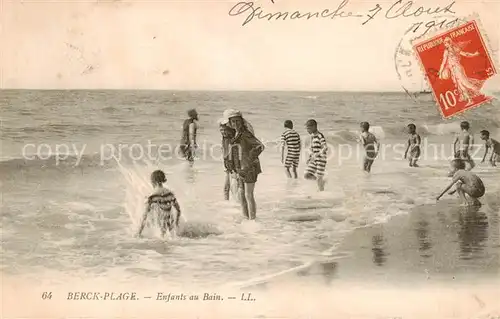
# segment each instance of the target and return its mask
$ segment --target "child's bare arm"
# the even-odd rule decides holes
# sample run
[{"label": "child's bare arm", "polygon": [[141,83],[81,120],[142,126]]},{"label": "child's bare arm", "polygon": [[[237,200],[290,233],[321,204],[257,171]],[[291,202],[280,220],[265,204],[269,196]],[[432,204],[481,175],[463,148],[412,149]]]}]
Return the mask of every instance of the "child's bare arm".
[{"label": "child's bare arm", "polygon": [[421,139],[420,135],[417,135],[416,141],[416,145],[414,146],[420,146],[421,144]]},{"label": "child's bare arm", "polygon": [[378,154],[380,150],[380,143],[378,139],[374,136],[374,144],[376,148],[376,153]]},{"label": "child's bare arm", "polygon": [[407,158],[407,154],[409,150],[411,144],[410,137],[407,142],[407,147],[405,151],[404,158]]},{"label": "child's bare arm", "polygon": [[364,146],[365,145],[365,141],[363,136],[361,133],[358,137],[358,142]]},{"label": "child's bare arm", "polygon": [[437,200],[438,200],[452,187],[455,183],[455,181],[452,181],[441,193],[436,199]]},{"label": "child's bare arm", "polygon": [[436,199],[437,200],[439,200],[453,185],[460,179],[458,178],[460,177],[456,176],[454,177],[453,177],[452,181],[441,193]]},{"label": "child's bare arm", "polygon": [[174,206],[177,212],[176,219],[176,227],[179,227],[179,223],[181,215],[181,211],[180,206],[175,198]]},{"label": "child's bare arm", "polygon": [[194,122],[189,125],[189,141],[191,146],[196,146],[196,136],[195,132],[196,128],[196,123]]},{"label": "child's bare arm", "polygon": [[456,146],[459,141],[459,136],[456,136],[454,141],[453,144],[453,148],[455,154],[457,150],[456,151]]},{"label": "child's bare arm", "polygon": [[[489,148],[488,144],[485,144],[485,152],[481,162],[484,162],[488,152]],[[493,157],[493,153],[492,151],[492,155]],[[491,161],[491,158],[490,159]]]},{"label": "child's bare arm", "polygon": [[145,226],[146,221],[148,214],[150,210],[150,205],[149,200],[145,205],[144,213],[143,214],[140,224],[137,234],[138,237],[140,237]]},{"label": "child's bare arm", "polygon": [[282,134],[280,142],[281,152],[281,160],[282,164],[284,162],[284,158],[285,144],[285,140],[283,135]]},{"label": "child's bare arm", "polygon": [[492,147],[491,152],[491,153],[489,161],[492,162],[493,162],[494,157],[495,153],[494,149]]},{"label": "child's bare arm", "polygon": [[326,142],[326,138],[325,140],[324,136],[321,136],[320,140],[321,146],[321,153],[322,155],[326,155],[328,151],[328,146]]}]

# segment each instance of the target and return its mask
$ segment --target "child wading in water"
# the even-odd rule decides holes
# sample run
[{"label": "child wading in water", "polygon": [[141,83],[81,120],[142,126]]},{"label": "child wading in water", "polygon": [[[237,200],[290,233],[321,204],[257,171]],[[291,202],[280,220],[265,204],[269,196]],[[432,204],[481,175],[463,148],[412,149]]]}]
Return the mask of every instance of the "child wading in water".
[{"label": "child wading in water", "polygon": [[[219,119],[219,129],[222,136],[222,142],[223,160],[225,171],[224,196],[225,201],[230,199],[230,193],[234,194],[234,195],[239,202],[241,199],[240,192],[239,188],[241,183],[238,179],[236,168],[237,160],[238,160],[237,155],[238,155],[237,150],[238,149],[232,150],[233,146],[230,141],[235,137],[235,130],[228,126],[228,120],[223,118]],[[231,187],[232,184],[237,187]]]},{"label": "child wading in water", "polygon": [[324,191],[325,182],[324,177],[327,161],[327,155],[328,147],[324,135],[318,131],[317,122],[313,119],[311,119],[306,122],[306,128],[311,137],[311,142],[310,149],[311,153],[307,162],[307,166],[304,178],[310,180],[316,180],[318,185],[319,191]]},{"label": "child wading in water", "polygon": [[258,178],[258,175],[262,173],[259,157],[265,148],[262,142],[257,139],[254,135],[251,127],[239,111],[232,109],[224,111],[224,118],[228,120],[230,127],[235,130],[235,136],[230,142],[232,151],[231,152],[236,160],[235,166],[238,176],[241,200],[242,210],[244,217],[250,220],[256,220],[256,203],[254,193],[255,186]]},{"label": "child wading in water", "polygon": [[288,178],[292,178],[292,175],[289,168],[292,168],[293,178],[297,179],[298,178],[297,169],[299,162],[300,158],[301,142],[300,136],[293,128],[293,122],[290,120],[286,120],[284,123],[285,130],[281,136],[281,160],[285,167]]},{"label": "child wading in water", "polygon": [[[174,194],[168,189],[163,187],[163,183],[167,182],[164,172],[160,170],[156,170],[151,175],[151,182],[154,188],[153,193],[148,197],[147,197],[144,214],[143,214],[139,229],[136,236],[140,238],[145,225],[149,212],[153,211],[156,215],[156,219],[161,232],[161,236],[164,237],[167,230],[171,233],[175,226],[178,229],[181,212],[180,207]],[[174,206],[178,214],[174,216],[171,211]]]},{"label": "child wading in water", "polygon": [[[485,193],[485,188],[483,183],[481,179],[476,175],[469,171],[465,171],[465,164],[463,160],[459,159],[454,159],[451,163],[451,167],[450,176],[452,176],[452,181],[442,192],[435,200],[439,200],[452,186],[456,184],[456,189],[448,193],[451,195],[457,192],[461,199],[463,205],[471,206],[472,205],[480,205],[478,198],[482,197]],[[466,197],[465,194],[467,194],[470,199],[469,201]]]},{"label": "child wading in water", "polygon": [[494,139],[490,137],[490,133],[486,130],[482,130],[480,133],[480,138],[485,141],[485,146],[486,148],[485,153],[481,162],[484,162],[488,152],[490,148],[491,150],[491,155],[489,161],[492,166],[496,166],[496,162],[500,159],[500,143]]},{"label": "child wading in water", "polygon": [[363,170],[368,173],[371,171],[371,168],[375,158],[376,158],[380,147],[379,143],[375,135],[369,132],[370,124],[367,122],[362,122],[360,125],[361,131],[360,140],[364,148],[366,153],[363,162]]},{"label": "child wading in water", "polygon": [[183,124],[181,141],[180,146],[180,151],[182,155],[190,164],[190,166],[193,166],[196,148],[197,148],[197,141],[196,137],[198,128],[198,112],[194,109],[192,109],[187,112],[189,118],[185,120]]},{"label": "child wading in water", "polygon": [[[469,170],[473,169],[476,165],[470,155],[472,146],[474,143],[473,135],[469,133],[470,126],[469,122],[463,120],[460,124],[462,132],[454,139],[453,147],[455,155],[454,154],[455,159],[460,159],[466,162],[470,165],[468,169]],[[457,150],[457,144],[459,145]]]},{"label": "child wading in water", "polygon": [[[421,152],[420,148],[421,140],[420,136],[416,132],[416,127],[413,123],[408,125],[409,136],[407,148],[405,152],[404,159],[408,158],[410,167],[418,167],[417,162],[420,156]],[[410,154],[409,158],[408,156],[408,151]]]}]

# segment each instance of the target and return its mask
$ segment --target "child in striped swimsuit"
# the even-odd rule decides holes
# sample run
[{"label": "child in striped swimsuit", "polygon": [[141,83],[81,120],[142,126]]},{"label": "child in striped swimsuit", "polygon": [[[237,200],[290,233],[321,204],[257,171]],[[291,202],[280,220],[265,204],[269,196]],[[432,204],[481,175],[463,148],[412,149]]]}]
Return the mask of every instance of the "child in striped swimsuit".
[{"label": "child in striped swimsuit", "polygon": [[[292,178],[290,169],[291,167],[293,172],[293,176],[296,180],[298,178],[297,169],[300,158],[301,142],[300,136],[293,128],[293,122],[290,120],[286,120],[284,123],[285,130],[281,136],[281,160],[285,167],[288,178]],[[286,157],[285,154],[285,148],[286,150]]]},{"label": "child in striped swimsuit", "polygon": [[[145,226],[148,214],[152,211],[156,214],[156,219],[163,238],[167,230],[170,232],[174,229],[174,225],[178,229],[181,212],[179,205],[174,194],[168,189],[163,187],[163,183],[167,182],[164,172],[160,170],[156,170],[151,175],[151,181],[154,188],[154,193],[147,197],[145,210],[141,222],[137,235],[137,237],[141,237],[142,232]],[[175,217],[171,211],[174,206],[177,213]]]},{"label": "child in striped swimsuit", "polygon": [[313,180],[317,180],[319,190],[323,192],[325,183],[324,178],[327,160],[327,153],[328,149],[324,135],[318,131],[316,120],[311,119],[306,122],[306,128],[311,137],[311,153],[307,162],[307,166],[305,176],[306,179]]}]

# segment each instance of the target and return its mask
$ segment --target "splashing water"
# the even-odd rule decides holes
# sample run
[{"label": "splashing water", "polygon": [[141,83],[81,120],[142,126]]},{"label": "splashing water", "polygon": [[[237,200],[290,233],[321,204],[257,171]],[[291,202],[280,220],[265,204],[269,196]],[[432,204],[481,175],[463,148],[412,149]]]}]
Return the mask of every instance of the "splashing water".
[{"label": "splashing water", "polygon": [[[128,214],[134,229],[138,228],[144,212],[144,203],[145,199],[153,190],[153,188],[146,177],[155,169],[159,169],[158,165],[155,165],[146,159],[144,159],[142,163],[146,165],[140,166],[134,160],[133,167],[126,167],[116,160],[119,171],[126,180],[126,187],[124,203],[124,208],[127,213]],[[146,226],[153,231],[155,237],[160,237],[160,229],[156,226],[158,225],[157,214],[151,214],[147,221]],[[185,223],[187,221],[185,215],[180,215]],[[172,237],[172,233],[168,235]]]}]

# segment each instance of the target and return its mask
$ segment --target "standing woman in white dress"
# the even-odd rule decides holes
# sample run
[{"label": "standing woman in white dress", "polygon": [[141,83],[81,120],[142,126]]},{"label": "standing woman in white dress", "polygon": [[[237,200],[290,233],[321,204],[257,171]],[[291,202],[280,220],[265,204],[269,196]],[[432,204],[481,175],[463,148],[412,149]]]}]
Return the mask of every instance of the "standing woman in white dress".
[{"label": "standing woman in white dress", "polygon": [[479,55],[477,51],[473,53],[463,51],[461,47],[463,44],[454,43],[448,36],[444,41],[445,48],[442,61],[439,72],[439,78],[443,80],[451,78],[458,91],[459,97],[459,101],[467,101],[467,106],[472,104],[472,98],[483,95],[480,90],[484,81],[468,77],[460,61],[461,57],[475,57]]}]

